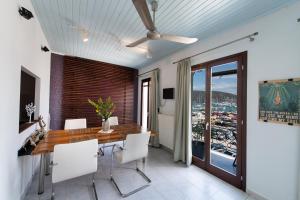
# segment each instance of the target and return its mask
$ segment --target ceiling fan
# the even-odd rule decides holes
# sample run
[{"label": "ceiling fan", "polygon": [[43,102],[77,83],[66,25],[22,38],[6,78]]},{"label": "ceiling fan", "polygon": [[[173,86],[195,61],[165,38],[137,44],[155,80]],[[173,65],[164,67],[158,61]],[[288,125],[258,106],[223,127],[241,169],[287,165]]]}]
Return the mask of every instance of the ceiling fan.
[{"label": "ceiling fan", "polygon": [[84,42],[88,42],[89,38],[89,33],[87,29],[80,25],[75,23],[74,21],[66,17],[63,17],[63,19],[67,25],[69,27],[74,30],[78,31],[80,34],[83,41]]},{"label": "ceiling fan", "polygon": [[133,3],[141,19],[145,26],[148,31],[146,37],[140,39],[134,42],[127,45],[125,46],[130,47],[134,47],[149,40],[162,40],[180,43],[185,44],[190,44],[195,42],[199,39],[195,38],[192,38],[186,37],[167,34],[162,34],[158,32],[155,26],[155,14],[158,8],[158,3],[156,0],[152,0],[151,5],[153,13],[153,20],[152,20],[147,4],[146,0],[132,0]]},{"label": "ceiling fan", "polygon": [[[83,41],[84,42],[88,42],[90,33],[88,30],[79,24],[76,23],[72,20],[66,17],[63,18],[63,19],[68,27],[79,32]],[[128,43],[122,40],[115,34],[111,32],[94,32],[94,34],[99,35],[100,35],[104,38],[109,39],[112,41],[113,41],[118,45],[115,45],[117,51],[121,51],[126,45]],[[149,48],[144,47],[140,46],[137,46],[133,48],[130,48],[131,52],[137,53],[138,54],[142,54],[147,58],[149,59],[152,58],[152,53]]]}]

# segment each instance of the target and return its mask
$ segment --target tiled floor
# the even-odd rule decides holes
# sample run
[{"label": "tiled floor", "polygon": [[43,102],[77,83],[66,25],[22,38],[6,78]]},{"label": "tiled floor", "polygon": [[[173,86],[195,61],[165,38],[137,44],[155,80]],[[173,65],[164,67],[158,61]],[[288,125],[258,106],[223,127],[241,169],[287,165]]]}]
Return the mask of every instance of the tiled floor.
[{"label": "tiled floor", "polygon": [[[248,200],[252,199],[245,193],[228,184],[193,165],[188,168],[182,164],[173,162],[171,154],[160,149],[149,148],[149,154],[146,166],[146,174],[151,178],[152,182],[150,186],[139,192],[124,199],[127,200],[211,200]],[[59,183],[55,185],[56,200],[83,200],[94,199],[93,192],[91,186],[91,176],[84,176],[82,177]],[[119,194],[109,179],[109,150],[107,147],[105,156],[99,159],[99,163],[98,172],[96,176],[96,185],[98,196],[100,200],[108,200],[123,199]],[[143,184],[139,175],[132,170],[124,169],[118,169],[113,172],[122,190],[126,191],[138,184]],[[43,195],[37,195],[38,176],[36,175],[25,199],[27,200],[50,199],[51,184],[50,183],[50,176],[46,177],[45,192]],[[135,166],[133,162],[130,166]]]}]

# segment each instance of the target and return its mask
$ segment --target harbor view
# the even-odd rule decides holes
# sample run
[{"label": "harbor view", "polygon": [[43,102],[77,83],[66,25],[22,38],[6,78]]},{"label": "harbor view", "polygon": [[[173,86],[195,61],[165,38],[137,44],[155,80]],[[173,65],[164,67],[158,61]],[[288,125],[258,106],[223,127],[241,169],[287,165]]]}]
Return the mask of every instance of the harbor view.
[{"label": "harbor view", "polygon": [[192,145],[193,155],[203,160],[206,160],[205,149],[206,142],[210,141],[210,163],[215,166],[221,168],[229,173],[236,174],[237,135],[237,89],[236,62],[223,65],[212,67],[211,74],[210,115],[209,113],[210,123],[210,139],[205,139],[206,135],[205,132],[206,128],[209,129],[209,123],[205,123],[208,121],[206,114],[207,110],[206,95],[209,95],[206,92],[206,70],[195,71],[193,75],[192,109]]}]

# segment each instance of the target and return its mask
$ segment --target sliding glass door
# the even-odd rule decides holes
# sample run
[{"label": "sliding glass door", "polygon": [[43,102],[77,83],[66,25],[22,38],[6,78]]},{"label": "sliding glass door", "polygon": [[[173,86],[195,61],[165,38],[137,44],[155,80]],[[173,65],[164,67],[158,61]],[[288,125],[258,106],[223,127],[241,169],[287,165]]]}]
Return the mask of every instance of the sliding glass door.
[{"label": "sliding glass door", "polygon": [[194,66],[192,70],[192,143],[193,163],[239,188],[244,188],[245,181],[243,181],[245,170],[245,127],[244,122],[246,101],[246,72],[245,68],[246,58],[246,53],[239,54]]},{"label": "sliding glass door", "polygon": [[211,80],[210,105],[210,114],[211,118],[210,123],[210,164],[223,170],[231,174],[236,175],[236,166],[237,144],[237,94],[237,60],[232,62],[226,63],[219,65],[211,67],[210,80]]},{"label": "sliding glass door", "polygon": [[206,133],[205,135],[206,123],[206,93],[206,68],[201,68],[203,69],[199,69],[192,72],[192,78],[193,84],[192,82],[193,87],[192,96],[192,155],[197,158],[203,161],[205,161],[205,141]]}]

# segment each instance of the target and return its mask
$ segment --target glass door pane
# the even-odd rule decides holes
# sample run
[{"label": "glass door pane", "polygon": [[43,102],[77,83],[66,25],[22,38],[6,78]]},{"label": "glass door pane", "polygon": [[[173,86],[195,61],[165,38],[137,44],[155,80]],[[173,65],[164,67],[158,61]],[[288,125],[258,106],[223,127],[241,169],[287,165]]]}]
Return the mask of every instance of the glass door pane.
[{"label": "glass door pane", "polygon": [[144,81],[146,82],[142,82],[142,127],[143,129],[147,129],[148,127],[148,122],[149,106],[149,81]]},{"label": "glass door pane", "polygon": [[205,93],[206,93],[206,69],[202,69],[192,72],[192,155],[202,160],[205,160],[205,119],[206,97]]},{"label": "glass door pane", "polygon": [[210,160],[210,164],[223,170],[231,174],[236,175],[237,172],[236,167],[237,143],[237,70],[238,62],[232,62],[224,64],[211,67],[211,78],[210,115]]}]

